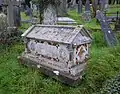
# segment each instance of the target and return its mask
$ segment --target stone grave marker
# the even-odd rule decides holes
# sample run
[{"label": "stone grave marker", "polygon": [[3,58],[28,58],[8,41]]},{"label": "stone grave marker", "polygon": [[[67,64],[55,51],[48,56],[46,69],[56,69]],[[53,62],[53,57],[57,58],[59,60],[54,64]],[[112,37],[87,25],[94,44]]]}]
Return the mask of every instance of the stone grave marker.
[{"label": "stone grave marker", "polygon": [[100,0],[99,4],[100,2],[100,10],[104,12],[105,10],[105,4],[106,6],[105,0]]},{"label": "stone grave marker", "polygon": [[85,11],[82,15],[82,17],[83,21],[88,22],[92,21],[91,20],[91,12],[87,11]]},{"label": "stone grave marker", "polygon": [[103,34],[104,32],[104,37],[107,43],[110,47],[117,45],[117,41],[118,42],[113,32],[112,31],[112,30],[108,22],[107,21],[107,20],[104,14],[99,10],[97,10],[97,13],[96,17],[100,22],[101,27]]},{"label": "stone grave marker", "polygon": [[55,25],[57,22],[57,15],[55,7],[53,5],[49,4],[47,7],[46,11],[45,9],[44,11],[43,24],[48,25]]},{"label": "stone grave marker", "polygon": [[78,14],[82,13],[82,0],[78,0]]},{"label": "stone grave marker", "polygon": [[[20,36],[21,32],[17,30],[17,28],[14,21],[17,19],[15,18],[19,16],[17,15],[15,16],[16,11],[14,11],[14,6],[16,6],[17,2],[14,0],[4,0],[3,3],[3,7],[4,5],[7,9],[7,14],[5,22],[7,23],[6,27],[2,26],[0,26],[0,27],[4,27],[4,31],[3,29],[1,33],[2,35],[1,39],[2,41],[0,43],[12,43],[14,41],[20,40]],[[4,12],[3,14],[5,15]]]},{"label": "stone grave marker", "polygon": [[90,1],[88,0],[86,0],[85,7],[85,11],[89,12],[88,11],[90,12],[91,11],[90,8]]}]

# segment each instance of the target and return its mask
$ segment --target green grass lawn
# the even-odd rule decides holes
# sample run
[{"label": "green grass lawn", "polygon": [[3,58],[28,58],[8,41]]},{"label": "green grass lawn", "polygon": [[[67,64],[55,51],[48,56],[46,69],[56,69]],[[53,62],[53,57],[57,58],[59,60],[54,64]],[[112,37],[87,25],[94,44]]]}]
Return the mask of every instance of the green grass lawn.
[{"label": "green grass lawn", "polygon": [[[21,42],[12,44],[11,46],[5,45],[0,45],[0,94],[101,94],[101,92],[103,89],[104,85],[105,85],[107,80],[111,79],[120,74],[120,46],[118,46],[111,48],[107,47],[105,42],[103,39],[103,34],[100,32],[92,32],[93,40],[92,45],[90,49],[90,58],[88,62],[88,65],[85,76],[84,76],[82,82],[81,80],[81,84],[75,87],[71,87],[63,84],[41,73],[36,69],[31,68],[21,65],[17,58],[17,57],[21,55],[21,54],[24,50],[24,44]],[[80,24],[84,24],[87,28],[91,29],[100,30],[99,24],[95,22],[97,21],[94,19],[89,23],[82,23],[82,21],[79,21],[79,17],[76,13],[75,15],[75,11],[71,11],[69,16],[75,19]],[[23,31],[27,29],[30,25],[31,24],[22,24],[22,25],[19,29],[23,30]]]},{"label": "green grass lawn", "polygon": [[83,79],[80,85],[76,87],[70,87],[63,84],[51,78],[40,73],[38,70],[23,66],[20,63],[17,59],[18,56],[24,51],[24,47],[23,43],[15,43],[15,44],[10,46],[0,45],[0,89],[0,94],[91,94],[95,93],[100,94],[100,92],[106,81],[119,74],[120,72],[120,47],[108,48],[107,48],[102,39],[102,34],[98,32],[94,32],[93,35],[95,40],[94,40],[90,51],[91,53],[91,57],[89,61],[88,62],[88,67],[86,71],[85,77],[83,77]]}]

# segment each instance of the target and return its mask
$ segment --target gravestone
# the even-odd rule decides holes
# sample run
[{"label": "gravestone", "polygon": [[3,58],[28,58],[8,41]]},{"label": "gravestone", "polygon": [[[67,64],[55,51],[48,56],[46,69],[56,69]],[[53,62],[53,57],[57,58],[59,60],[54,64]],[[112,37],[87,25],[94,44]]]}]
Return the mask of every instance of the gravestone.
[{"label": "gravestone", "polygon": [[84,22],[90,22],[91,20],[91,13],[89,11],[85,11],[82,15],[82,18]]},{"label": "gravestone", "polygon": [[104,37],[107,43],[110,47],[117,45],[117,41],[118,42],[113,32],[112,31],[112,30],[108,22],[107,21],[106,17],[105,16],[101,11],[97,10],[97,14],[96,17],[99,21],[101,26],[102,32],[104,33]]},{"label": "gravestone", "polygon": [[0,12],[0,43],[4,43],[5,40],[6,42],[7,37],[5,36],[8,36],[7,27],[8,26],[7,21],[7,16],[2,12]]},{"label": "gravestone", "polygon": [[0,43],[12,43],[14,41],[20,40],[20,36],[21,32],[17,30],[17,26],[16,28],[15,24],[14,20],[15,22],[15,18],[16,16],[19,17],[17,16],[19,15],[14,16],[16,15],[14,13],[16,13],[16,11],[14,11],[14,7],[16,4],[15,0],[4,0],[3,2],[3,6],[7,8],[7,16],[4,18],[6,19],[5,22],[7,23],[6,26],[7,27],[1,26],[0,27],[4,27],[4,30],[1,31],[1,42]]},{"label": "gravestone", "polygon": [[0,0],[0,6],[2,6],[3,2],[3,0]]},{"label": "gravestone", "polygon": [[14,15],[14,24],[17,28],[18,27],[21,25],[21,21],[20,8],[19,6],[14,6],[13,13],[14,13],[13,17]]},{"label": "gravestone", "polygon": [[50,3],[47,7],[46,11],[45,9],[44,11],[43,24],[48,25],[53,25],[57,23],[57,15],[55,7],[52,5]]},{"label": "gravestone", "polygon": [[79,84],[80,80],[81,80],[87,65],[87,61],[89,57],[89,44],[90,44],[92,39],[88,31],[81,25],[76,27],[76,26],[55,25],[54,25],[36,25],[32,26],[24,33],[22,35],[23,38],[26,46],[25,50],[21,56],[19,58],[22,64],[29,65],[38,68],[41,72],[58,80],[66,84],[73,85]]},{"label": "gravestone", "polygon": [[7,15],[8,17],[7,18],[9,27],[14,27],[14,11],[13,13],[14,10],[13,3],[14,5],[13,1],[9,0],[6,2],[7,6]]},{"label": "gravestone", "polygon": [[60,4],[57,8],[57,13],[58,11],[57,16],[62,17],[67,15],[67,0],[60,0]]},{"label": "gravestone", "polygon": [[82,13],[82,0],[78,0],[78,14]]},{"label": "gravestone", "polygon": [[27,5],[26,8],[25,12],[26,16],[31,16],[31,7],[30,9]]},{"label": "gravestone", "polygon": [[69,8],[72,10],[76,9],[78,6],[76,2],[76,0],[71,0],[69,3]]},{"label": "gravestone", "polygon": [[105,11],[105,7],[106,3],[105,0],[100,0],[99,4],[100,2],[100,10],[104,12]]},{"label": "gravestone", "polygon": [[90,1],[88,0],[86,0],[85,9],[85,11],[90,12],[91,11],[90,8]]}]

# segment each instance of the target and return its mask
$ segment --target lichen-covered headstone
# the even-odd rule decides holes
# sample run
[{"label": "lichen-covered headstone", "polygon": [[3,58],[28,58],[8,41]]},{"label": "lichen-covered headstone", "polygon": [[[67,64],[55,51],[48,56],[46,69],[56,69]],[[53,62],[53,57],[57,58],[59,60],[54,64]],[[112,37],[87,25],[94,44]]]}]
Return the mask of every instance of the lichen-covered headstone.
[{"label": "lichen-covered headstone", "polygon": [[46,10],[44,10],[44,15],[43,24],[48,25],[53,25],[57,23],[57,17],[56,13],[57,15],[55,7],[53,5],[49,4]]},{"label": "lichen-covered headstone", "polygon": [[8,27],[7,21],[7,17],[2,11],[0,14],[0,42],[7,39],[7,25]]},{"label": "lichen-covered headstone", "polygon": [[91,13],[89,11],[85,11],[82,15],[82,20],[83,18],[84,22],[90,22],[91,20]]}]

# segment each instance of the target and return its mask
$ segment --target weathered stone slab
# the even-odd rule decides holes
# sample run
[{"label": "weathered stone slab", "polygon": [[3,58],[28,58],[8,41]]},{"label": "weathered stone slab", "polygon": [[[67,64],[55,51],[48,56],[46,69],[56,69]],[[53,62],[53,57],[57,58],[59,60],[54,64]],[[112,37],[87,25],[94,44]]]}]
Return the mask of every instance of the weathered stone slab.
[{"label": "weathered stone slab", "polygon": [[58,21],[57,23],[64,24],[76,24],[76,21],[68,17],[58,17],[57,20],[58,18],[57,22]]},{"label": "weathered stone slab", "polygon": [[105,16],[102,12],[98,10],[97,13],[96,17],[100,22],[101,27],[102,31],[104,34],[105,39],[107,43],[110,47],[117,45],[117,41],[116,37],[113,32],[108,22],[107,23],[107,18]]}]

